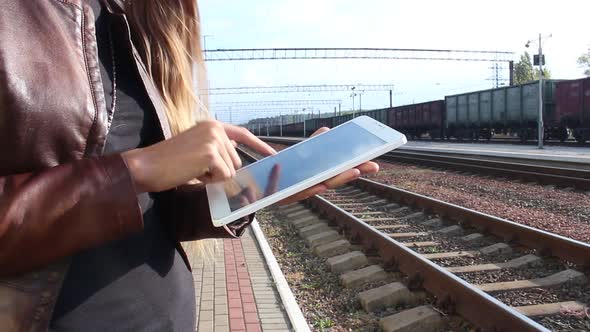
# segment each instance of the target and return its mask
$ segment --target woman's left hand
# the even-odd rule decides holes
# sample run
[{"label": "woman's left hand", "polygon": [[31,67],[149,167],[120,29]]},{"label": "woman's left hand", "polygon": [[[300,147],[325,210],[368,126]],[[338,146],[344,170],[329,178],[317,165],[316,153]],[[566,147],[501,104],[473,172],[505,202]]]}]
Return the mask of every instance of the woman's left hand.
[{"label": "woman's left hand", "polygon": [[[379,169],[379,165],[375,162],[369,161],[344,172],[334,177],[287,198],[279,202],[279,204],[288,204],[309,198],[314,195],[319,194],[327,190],[336,188],[356,179],[365,174],[372,174],[377,173]],[[329,128],[323,127],[313,133],[311,137],[327,131],[329,130]]]}]

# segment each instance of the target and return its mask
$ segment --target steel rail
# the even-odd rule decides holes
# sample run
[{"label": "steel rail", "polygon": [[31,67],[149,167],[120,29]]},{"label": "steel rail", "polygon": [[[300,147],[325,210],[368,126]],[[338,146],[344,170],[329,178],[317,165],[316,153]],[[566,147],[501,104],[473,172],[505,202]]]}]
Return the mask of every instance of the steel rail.
[{"label": "steel rail", "polygon": [[402,204],[413,206],[432,214],[437,214],[442,218],[446,218],[462,224],[468,224],[483,231],[488,232],[510,242],[518,243],[527,247],[539,250],[542,254],[555,256],[567,261],[580,265],[585,268],[590,267],[590,244],[561,236],[511,221],[449,203],[363,178],[354,181],[353,185],[371,193],[379,196],[391,199]]},{"label": "steel rail", "polygon": [[307,200],[309,204],[349,234],[355,243],[360,243],[367,251],[375,251],[383,258],[387,265],[392,266],[409,277],[410,288],[422,288],[436,296],[438,305],[451,312],[458,314],[485,331],[549,331],[534,321],[463,280],[430,261],[369,225],[321,197],[315,196]]},{"label": "steel rail", "polygon": [[516,163],[478,159],[444,156],[425,153],[394,151],[379,157],[379,159],[396,162],[400,161],[462,171],[466,171],[521,179],[529,181],[533,181],[547,185],[551,184],[568,187],[572,187],[583,190],[590,190],[590,171],[536,165],[520,163]]}]

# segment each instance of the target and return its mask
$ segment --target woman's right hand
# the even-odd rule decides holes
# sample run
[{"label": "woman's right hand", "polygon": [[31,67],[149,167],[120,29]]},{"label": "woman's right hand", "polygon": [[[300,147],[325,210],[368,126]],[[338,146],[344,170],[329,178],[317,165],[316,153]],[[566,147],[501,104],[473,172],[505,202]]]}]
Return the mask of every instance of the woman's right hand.
[{"label": "woman's right hand", "polygon": [[241,167],[241,162],[232,142],[242,143],[260,153],[267,155],[277,153],[271,147],[256,137],[246,129],[212,120],[208,120],[200,123],[178,135],[148,147],[127,151],[122,154],[128,165],[138,193],[164,191],[184,184],[196,178],[205,183],[223,181],[235,175],[235,171]]}]

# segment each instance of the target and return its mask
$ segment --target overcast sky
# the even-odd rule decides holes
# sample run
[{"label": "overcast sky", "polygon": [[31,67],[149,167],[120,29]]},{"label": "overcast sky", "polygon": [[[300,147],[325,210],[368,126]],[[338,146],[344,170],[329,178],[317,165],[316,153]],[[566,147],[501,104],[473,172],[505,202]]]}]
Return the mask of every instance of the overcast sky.
[{"label": "overcast sky", "polygon": [[[309,47],[358,47],[492,50],[516,52],[515,60],[526,50],[524,46],[528,39],[537,39],[539,33],[553,36],[542,41],[548,67],[554,78],[571,79],[583,77],[583,70],[577,66],[576,59],[590,47],[590,0],[540,1],[467,1],[321,0],[199,0],[203,32],[208,49],[235,48]],[[227,87],[332,84],[395,84],[394,105],[442,99],[447,95],[493,87],[493,63],[403,60],[269,60],[253,61],[208,62],[210,87]],[[228,109],[214,106],[216,102],[270,100],[330,99],[342,101],[342,110],[352,109],[351,92],[270,95],[266,94],[211,96],[212,109],[217,112],[220,120],[229,120]],[[389,103],[389,92],[365,92],[362,99],[362,109],[387,107]],[[246,111],[232,108],[232,119],[235,124],[254,117],[271,116],[276,110]],[[323,112],[333,111],[335,105],[319,106],[312,107]],[[538,51],[536,42],[528,49],[532,54]],[[508,66],[504,64],[503,77],[508,78]],[[354,107],[359,108],[357,96]]]}]

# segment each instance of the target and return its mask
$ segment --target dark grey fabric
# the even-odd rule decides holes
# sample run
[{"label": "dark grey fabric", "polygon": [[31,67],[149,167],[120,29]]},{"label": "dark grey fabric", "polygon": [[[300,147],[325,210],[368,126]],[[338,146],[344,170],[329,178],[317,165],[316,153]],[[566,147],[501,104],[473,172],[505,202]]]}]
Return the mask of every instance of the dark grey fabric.
[{"label": "dark grey fabric", "polygon": [[[158,200],[156,195],[144,194],[138,197],[143,214],[144,231],[130,237],[76,254],[73,258],[55,309],[51,324],[51,331],[194,331],[196,309],[193,278],[165,226],[165,217],[158,215]],[[131,56],[118,47],[117,36],[113,36],[116,56],[117,86],[117,103],[112,124],[106,140],[105,154],[114,153],[148,145],[162,139],[156,116],[132,62]],[[89,0],[95,13],[99,57],[107,107],[111,107],[113,74],[108,29],[108,13],[102,9],[99,0]]]}]

